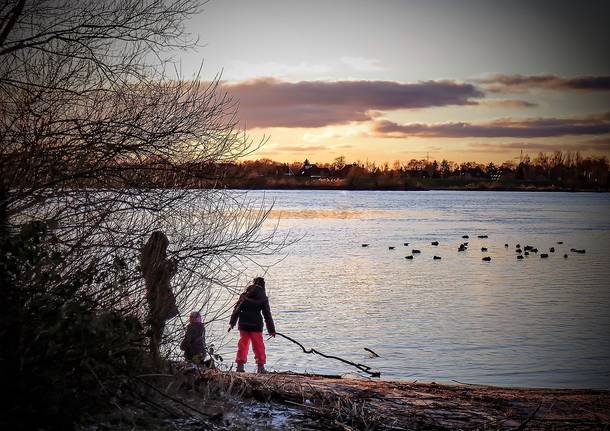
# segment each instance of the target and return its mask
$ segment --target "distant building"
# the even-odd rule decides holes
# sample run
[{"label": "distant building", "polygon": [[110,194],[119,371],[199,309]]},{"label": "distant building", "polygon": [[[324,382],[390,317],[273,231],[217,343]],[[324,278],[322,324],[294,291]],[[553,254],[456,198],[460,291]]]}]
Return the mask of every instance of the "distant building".
[{"label": "distant building", "polygon": [[308,177],[313,179],[317,179],[326,178],[330,176],[330,170],[327,168],[320,168],[315,164],[311,164],[308,159],[306,159],[301,169],[298,171],[297,176]]}]

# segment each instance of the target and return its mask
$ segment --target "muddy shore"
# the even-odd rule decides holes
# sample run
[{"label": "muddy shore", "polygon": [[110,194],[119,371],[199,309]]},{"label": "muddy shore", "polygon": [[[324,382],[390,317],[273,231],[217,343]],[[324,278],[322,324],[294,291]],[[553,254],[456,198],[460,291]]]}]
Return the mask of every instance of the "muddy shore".
[{"label": "muddy shore", "polygon": [[[168,389],[173,399],[158,400],[154,401],[175,408],[183,415],[160,410],[157,416],[144,418],[145,412],[134,409],[129,429],[230,430],[281,430],[285,429],[308,430],[457,430],[610,430],[610,391],[565,389],[544,389],[510,388],[455,383],[451,385],[419,382],[403,382],[289,373],[249,374],[209,370],[190,376],[177,375],[159,383],[159,387]],[[104,416],[104,420],[92,418],[92,422],[81,430],[123,429],[119,419],[111,420]]]}]

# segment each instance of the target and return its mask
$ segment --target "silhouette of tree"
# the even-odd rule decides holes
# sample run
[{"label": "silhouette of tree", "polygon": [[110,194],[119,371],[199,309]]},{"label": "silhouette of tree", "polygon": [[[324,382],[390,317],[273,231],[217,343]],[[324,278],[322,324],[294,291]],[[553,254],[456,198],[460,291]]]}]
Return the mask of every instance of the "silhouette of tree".
[{"label": "silhouette of tree", "polygon": [[[284,239],[276,239],[273,231],[260,230],[269,210],[264,203],[256,204],[243,193],[228,191],[221,187],[223,165],[251,152],[259,146],[237,129],[236,104],[219,90],[218,76],[210,81],[171,75],[173,54],[196,47],[198,41],[185,32],[184,20],[200,10],[202,2],[186,0],[74,0],[56,1],[7,1],[0,9],[0,204],[4,239],[31,221],[43,221],[48,227],[38,240],[57,256],[53,269],[63,283],[90,267],[93,283],[74,282],[79,287],[72,295],[85,295],[90,310],[107,310],[144,319],[146,312],[145,289],[137,257],[150,233],[160,229],[169,239],[168,255],[178,266],[171,283],[181,312],[204,308],[206,322],[225,316],[233,292],[241,288],[243,269],[257,256],[276,253],[284,244]],[[60,283],[41,270],[36,277],[15,277],[9,287],[20,292],[19,306],[26,304],[29,295],[42,290],[53,292]],[[117,274],[113,281],[96,282],[95,274]],[[175,339],[179,324],[166,330],[165,341]],[[205,185],[202,190],[189,190],[184,184]],[[18,341],[20,349],[28,349],[27,339]],[[19,312],[3,309],[0,314]]]},{"label": "silhouette of tree", "polygon": [[445,159],[443,159],[440,166],[441,171],[441,175],[443,178],[449,175],[450,171],[450,167],[449,162]]},{"label": "silhouette of tree", "polygon": [[345,157],[343,156],[338,156],[340,157],[336,157],[331,165],[333,169],[338,170],[340,170],[344,168],[346,164],[345,161]]}]

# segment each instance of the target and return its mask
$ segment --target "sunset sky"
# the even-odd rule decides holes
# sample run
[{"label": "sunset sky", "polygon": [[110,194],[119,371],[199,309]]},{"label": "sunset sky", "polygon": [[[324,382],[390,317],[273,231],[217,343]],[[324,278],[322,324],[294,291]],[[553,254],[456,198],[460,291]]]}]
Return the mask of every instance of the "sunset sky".
[{"label": "sunset sky", "polygon": [[209,79],[221,71],[226,90],[240,101],[240,124],[254,138],[269,136],[268,143],[251,157],[284,161],[310,159],[321,163],[342,155],[349,161],[388,161],[421,158],[502,162],[519,156],[520,150],[535,156],[539,151],[578,150],[584,155],[610,155],[610,2],[602,1],[386,1],[211,0],[189,24],[189,31],[200,36],[202,47],[181,57],[181,70],[186,78],[195,75],[203,62],[201,79]]}]

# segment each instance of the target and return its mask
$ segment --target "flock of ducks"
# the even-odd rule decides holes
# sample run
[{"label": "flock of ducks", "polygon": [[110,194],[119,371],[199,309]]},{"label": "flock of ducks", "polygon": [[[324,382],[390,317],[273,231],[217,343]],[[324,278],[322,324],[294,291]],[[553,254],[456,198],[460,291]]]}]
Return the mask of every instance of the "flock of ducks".
[{"label": "flock of ducks", "polygon": [[[523,259],[531,254],[538,254],[539,250],[535,247],[530,245],[521,246],[521,244],[516,244],[515,249],[516,256],[518,260]],[[555,247],[550,247],[548,252],[542,252],[539,254],[540,258],[548,258],[550,253],[556,253]],[[406,259],[410,260],[414,259],[414,256],[421,253],[421,250],[416,249],[412,249],[410,255],[405,256]],[[458,252],[465,252],[468,248],[469,242],[462,242],[458,248]],[[585,249],[581,249],[571,248],[570,251],[579,254],[584,254],[586,253]],[[491,261],[491,257],[489,256],[482,257],[482,261]],[[489,235],[478,235],[478,239],[487,239]],[[442,259],[439,255],[434,255],[432,260],[440,260]],[[436,241],[432,241],[431,246],[438,246],[440,242]],[[489,249],[486,247],[481,247],[481,252],[486,253]],[[469,239],[469,235],[463,235],[461,239]],[[368,247],[369,243],[363,243],[361,247]],[[389,250],[394,250],[396,246],[388,246]],[[563,254],[564,259],[568,259],[568,253]],[[564,241],[557,241],[557,245],[562,245]],[[504,247],[509,249],[509,244],[505,242]],[[408,247],[410,243],[406,242],[402,245]]]}]

